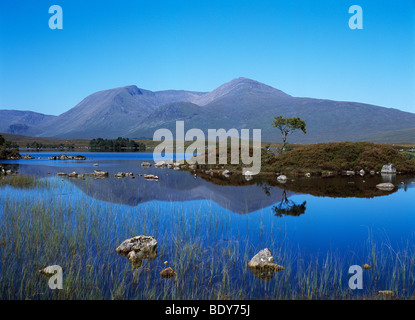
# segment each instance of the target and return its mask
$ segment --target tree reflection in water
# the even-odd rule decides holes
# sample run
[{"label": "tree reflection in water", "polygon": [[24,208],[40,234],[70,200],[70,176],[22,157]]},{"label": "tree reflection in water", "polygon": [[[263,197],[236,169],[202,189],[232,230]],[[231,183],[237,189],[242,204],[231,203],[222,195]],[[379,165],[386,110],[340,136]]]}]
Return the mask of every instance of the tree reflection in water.
[{"label": "tree reflection in water", "polygon": [[275,212],[275,216],[281,217],[289,215],[292,216],[300,216],[300,215],[305,213],[306,209],[306,201],[305,201],[301,204],[297,204],[293,201],[288,199],[286,195],[286,191],[284,188],[282,195],[282,200],[271,209]]}]

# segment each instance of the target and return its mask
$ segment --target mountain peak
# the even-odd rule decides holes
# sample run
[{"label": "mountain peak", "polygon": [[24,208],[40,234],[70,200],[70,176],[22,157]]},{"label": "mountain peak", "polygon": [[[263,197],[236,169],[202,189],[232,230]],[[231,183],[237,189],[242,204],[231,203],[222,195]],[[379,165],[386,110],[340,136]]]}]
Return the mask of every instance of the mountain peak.
[{"label": "mountain peak", "polygon": [[252,79],[247,78],[243,77],[239,77],[232,80],[220,86],[212,91],[205,94],[199,98],[193,101],[197,104],[203,106],[208,104],[213,101],[221,98],[222,97],[233,95],[242,95],[240,94],[248,95],[250,94],[255,95],[262,94],[269,95],[278,96],[282,98],[287,98],[291,97],[291,96],[277,89]]}]

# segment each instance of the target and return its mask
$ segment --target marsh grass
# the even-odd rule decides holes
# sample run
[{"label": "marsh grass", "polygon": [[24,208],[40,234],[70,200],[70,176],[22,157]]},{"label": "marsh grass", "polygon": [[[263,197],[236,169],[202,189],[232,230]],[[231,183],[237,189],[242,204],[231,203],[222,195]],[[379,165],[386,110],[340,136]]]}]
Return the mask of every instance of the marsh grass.
[{"label": "marsh grass", "polygon": [[[305,254],[302,250],[291,246],[285,231],[263,222],[254,230],[257,241],[250,239],[252,233],[244,232],[251,227],[249,217],[241,217],[238,224],[234,224],[230,213],[219,212],[209,201],[197,201],[182,207],[171,202],[153,202],[134,207],[106,203],[90,198],[70,184],[52,177],[45,185],[41,184],[30,190],[12,188],[8,185],[0,188],[0,298],[5,299],[222,299],[385,299],[378,294],[378,290],[393,290],[396,294],[388,299],[409,299],[414,297],[415,272],[414,267],[415,254],[413,242],[407,242],[399,249],[388,241],[375,242],[371,234],[365,246],[350,254],[335,251],[314,255]],[[158,241],[158,257],[150,261],[145,260],[140,269],[132,269],[127,259],[117,255],[115,249],[123,240],[140,234],[153,235]],[[257,243],[265,244],[273,253],[276,263],[283,265],[286,269],[275,274],[270,281],[265,282],[255,277],[247,267],[248,260],[262,248]],[[348,269],[350,265],[368,263],[374,267],[364,272],[364,290],[357,292],[348,288]],[[48,288],[48,280],[37,271],[53,263],[63,267],[63,290],[52,290]],[[164,261],[178,274],[176,278],[164,279],[158,274],[165,268]]]},{"label": "marsh grass", "polygon": [[10,175],[8,176],[0,176],[0,187],[7,185],[17,188],[32,188],[45,186],[47,185],[47,181],[43,179],[39,179],[33,176],[29,175]]}]

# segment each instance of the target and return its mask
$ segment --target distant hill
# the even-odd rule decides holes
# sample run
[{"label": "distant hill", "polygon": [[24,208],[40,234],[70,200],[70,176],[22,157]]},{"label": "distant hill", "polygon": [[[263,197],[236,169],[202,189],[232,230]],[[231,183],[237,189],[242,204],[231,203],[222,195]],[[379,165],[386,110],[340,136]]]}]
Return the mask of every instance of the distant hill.
[{"label": "distant hill", "polygon": [[415,114],[395,109],[360,103],[308,98],[294,97],[268,85],[246,78],[237,78],[209,92],[198,92],[174,90],[152,92],[133,86],[129,86],[101,91],[90,95],[73,108],[57,117],[33,113],[18,117],[12,114],[10,110],[0,112],[0,131],[19,134],[47,137],[70,138],[114,138],[120,136],[132,138],[152,138],[154,132],[160,128],[168,128],[174,132],[176,120],[185,120],[185,129],[198,128],[203,130],[224,128],[251,129],[257,128],[262,129],[262,141],[280,141],[280,136],[276,129],[271,126],[274,115],[282,115],[288,117],[299,116],[307,122],[307,134],[297,133],[290,137],[289,142],[305,143],[346,141],[405,142],[415,142]]},{"label": "distant hill", "polygon": [[46,123],[50,120],[56,118],[56,116],[48,115],[43,114],[30,111],[4,110],[0,110],[0,132],[4,132],[13,134],[28,135],[37,135],[42,132],[38,128],[40,125]]}]

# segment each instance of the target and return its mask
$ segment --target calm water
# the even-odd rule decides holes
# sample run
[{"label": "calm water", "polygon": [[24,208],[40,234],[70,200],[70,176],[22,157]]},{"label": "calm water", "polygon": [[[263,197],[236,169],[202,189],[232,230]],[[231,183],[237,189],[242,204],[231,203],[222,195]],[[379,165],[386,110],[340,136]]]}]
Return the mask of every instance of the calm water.
[{"label": "calm water", "polygon": [[[156,225],[149,222],[146,233],[156,237],[163,253],[163,243],[178,230],[169,229],[180,211],[184,220],[182,228],[185,232],[205,234],[204,239],[214,245],[223,246],[230,242],[238,242],[241,256],[248,250],[250,257],[261,249],[268,247],[274,252],[283,245],[302,253],[306,262],[310,257],[324,256],[328,252],[335,252],[342,256],[347,256],[349,265],[366,263],[368,239],[397,249],[413,244],[415,224],[414,200],[415,196],[415,178],[398,176],[341,178],[302,178],[282,184],[257,181],[240,186],[218,185],[189,173],[169,169],[145,168],[140,165],[142,161],[152,161],[152,153],[85,153],[87,161],[57,161],[47,160],[48,156],[60,153],[29,153],[37,159],[1,162],[23,174],[28,174],[48,179],[52,186],[47,190],[23,190],[6,187],[0,189],[0,215],[5,203],[11,199],[26,199],[42,197],[46,199],[64,199],[74,202],[82,198],[95,207],[104,207],[113,211],[115,219],[126,222],[143,212],[157,211],[159,217]],[[111,177],[105,179],[86,178],[84,179],[58,178],[55,173],[62,172],[92,173],[96,169],[108,171]],[[275,206],[298,205],[305,203],[305,210],[298,215],[275,215]],[[159,181],[146,181],[141,177],[117,179],[111,175],[121,171],[137,174],[154,174],[159,176]],[[393,192],[379,192],[374,186],[381,181],[392,181],[398,188]],[[219,226],[214,234],[203,232],[204,225],[214,222]],[[157,265],[165,259],[174,259],[172,250],[166,250]],[[129,264],[126,260],[111,253],[118,264]],[[111,246],[117,246],[122,239],[116,239]],[[231,279],[237,282],[238,277],[236,272]],[[259,285],[257,298],[262,298]],[[352,197],[354,188],[360,192]],[[198,218],[201,222],[200,226],[194,223]],[[340,194],[332,192],[340,187]],[[247,266],[241,264],[240,271]]]}]

